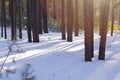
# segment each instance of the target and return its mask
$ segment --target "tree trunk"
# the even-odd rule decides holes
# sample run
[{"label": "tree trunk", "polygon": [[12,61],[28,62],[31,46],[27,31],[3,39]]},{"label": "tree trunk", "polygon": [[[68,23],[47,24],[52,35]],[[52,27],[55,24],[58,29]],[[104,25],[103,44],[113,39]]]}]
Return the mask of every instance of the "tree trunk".
[{"label": "tree trunk", "polygon": [[38,27],[37,20],[38,16],[37,7],[38,3],[37,5],[37,0],[31,0],[32,2],[32,12],[33,10],[32,15],[32,20],[33,24],[32,28],[33,36],[33,42],[39,42],[39,36]]},{"label": "tree trunk", "polygon": [[42,10],[42,15],[43,17],[42,16],[43,21],[43,25],[44,33],[48,33],[48,29],[47,18],[47,0],[41,0],[41,2],[42,8],[41,6]]},{"label": "tree trunk", "polygon": [[56,0],[53,0],[53,18],[56,19]]},{"label": "tree trunk", "polygon": [[73,0],[67,0],[67,40],[68,42],[72,42],[73,41],[72,37],[73,25]]},{"label": "tree trunk", "polygon": [[21,12],[21,0],[18,0],[18,21],[19,33],[19,38],[22,39],[22,27],[21,22],[22,24],[21,15],[22,17]]},{"label": "tree trunk", "polygon": [[[5,12],[6,9],[5,4],[5,0],[2,0],[1,2],[1,6],[2,10],[1,8],[2,12],[2,17],[1,30],[1,37],[3,37],[3,34],[4,34],[5,39],[7,39],[7,35],[6,24],[6,10]],[[3,33],[3,32],[4,32],[4,33]]]},{"label": "tree trunk", "polygon": [[4,12],[4,3],[3,5],[4,1],[5,0],[1,0],[1,14],[2,12],[1,17],[1,37],[3,37],[4,24],[4,14],[3,16]]},{"label": "tree trunk", "polygon": [[119,10],[119,26],[120,24],[120,8]]},{"label": "tree trunk", "polygon": [[3,5],[4,5],[3,8],[4,6],[3,12],[4,12],[3,16],[4,18],[4,35],[5,39],[7,39],[7,35],[6,24],[6,13],[5,9],[6,11],[5,6],[5,0],[2,2],[4,2]]},{"label": "tree trunk", "polygon": [[28,38],[28,42],[32,42],[31,27],[31,22],[32,24],[31,17],[31,11],[30,7],[31,3],[31,0],[27,0],[27,32]]},{"label": "tree trunk", "polygon": [[78,4],[78,0],[75,0],[75,36],[78,36],[79,34],[79,30],[78,25],[79,27],[78,22],[79,24],[78,19],[79,15],[77,14],[79,14],[78,7],[79,9]]},{"label": "tree trunk", "polygon": [[111,36],[113,36],[114,26],[114,8],[112,8],[112,16],[111,27]]},{"label": "tree trunk", "polygon": [[[100,45],[99,50],[99,55],[98,59],[103,60],[105,59],[105,53],[106,43],[107,31],[108,25],[109,11],[110,1],[108,0],[101,0],[101,4],[102,2],[101,6],[103,6],[103,8],[101,8],[100,15],[102,15],[101,18],[101,22],[99,23],[102,25],[100,25],[102,33],[101,31]],[[107,3],[107,4],[106,5],[106,3]]]},{"label": "tree trunk", "polygon": [[62,10],[61,21],[61,26],[62,36],[62,40],[65,40],[66,39],[65,30],[65,12],[64,7],[65,9],[65,4],[64,0],[62,0],[61,5],[61,10],[62,8],[61,12]]},{"label": "tree trunk", "polygon": [[92,59],[94,51],[94,45],[93,40],[94,42],[94,37],[92,36],[94,36],[93,32],[94,26],[94,11],[93,4],[93,0],[84,0],[84,28],[85,32],[84,30],[85,34],[85,61],[92,61]]},{"label": "tree trunk", "polygon": [[10,0],[10,7],[11,5],[10,12],[11,24],[11,40],[16,40],[16,32],[15,19],[16,21],[15,16],[15,1],[14,0]]},{"label": "tree trunk", "polygon": [[42,23],[42,16],[41,11],[42,13],[41,8],[41,1],[39,0],[39,11],[38,18],[39,16],[38,20],[39,30],[39,34],[43,34]]}]

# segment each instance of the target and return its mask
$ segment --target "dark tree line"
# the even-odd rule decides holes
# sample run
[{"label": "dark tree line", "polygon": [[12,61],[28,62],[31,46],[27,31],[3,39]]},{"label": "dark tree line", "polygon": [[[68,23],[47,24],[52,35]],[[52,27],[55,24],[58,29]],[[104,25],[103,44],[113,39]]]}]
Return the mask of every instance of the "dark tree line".
[{"label": "dark tree line", "polygon": [[5,0],[1,0],[1,37],[5,37],[6,40],[7,38],[7,31],[6,29],[7,25],[5,24],[9,24],[6,21],[6,16],[7,18],[8,14],[5,13],[8,11],[9,8],[9,19],[10,24],[8,26],[12,27],[11,28],[11,40],[17,40],[18,36],[16,35],[19,35],[19,38],[22,39],[22,28],[24,27],[23,24],[25,21],[23,23],[23,19],[26,17],[27,17],[27,21],[26,25],[27,24],[28,40],[30,42],[39,42],[39,34],[42,34],[44,31],[44,33],[48,33],[47,16],[47,3],[46,1],[48,0],[7,0],[9,4],[8,6],[6,5],[5,4],[6,1]]},{"label": "dark tree line", "polygon": [[33,42],[39,42],[39,34],[42,34],[44,31],[44,33],[48,33],[47,17],[47,4],[46,0],[27,0],[27,23],[28,37],[28,41],[31,42],[32,42],[33,39]]},{"label": "dark tree line", "polygon": [[[11,28],[11,40],[16,40],[17,38],[16,34],[17,36],[17,31],[16,30],[18,27],[19,31],[19,38],[22,39],[22,27],[21,22],[22,24],[21,13],[21,1],[19,0],[14,0],[16,1],[10,0],[8,0],[9,6],[7,6],[5,5],[6,1],[4,0],[2,0],[1,2],[2,6],[1,7],[2,11],[1,9],[2,14],[2,18],[1,22],[2,20],[1,27],[2,27],[1,32],[1,37],[3,37],[3,31],[4,33],[5,39],[7,39],[7,32],[6,28],[10,26]],[[9,14],[5,14],[8,12],[9,10]],[[10,22],[7,22],[8,21]]]}]

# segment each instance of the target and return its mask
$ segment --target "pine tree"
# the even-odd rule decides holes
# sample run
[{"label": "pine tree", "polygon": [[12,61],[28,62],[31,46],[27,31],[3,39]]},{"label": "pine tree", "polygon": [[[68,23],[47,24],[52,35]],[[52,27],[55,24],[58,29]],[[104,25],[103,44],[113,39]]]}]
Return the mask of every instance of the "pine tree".
[{"label": "pine tree", "polygon": [[[106,43],[107,31],[108,25],[109,11],[110,1],[108,0],[101,0],[101,7],[102,5],[100,12],[101,17],[100,20],[101,18],[100,22],[101,20],[100,25],[101,31],[100,35],[101,33],[100,44],[99,51],[99,55],[98,59],[103,60],[105,59],[105,53]],[[106,3],[107,3],[107,4],[106,5]]]},{"label": "pine tree", "polygon": [[72,42],[73,41],[72,37],[73,25],[73,0],[67,0],[67,40],[68,42]]},{"label": "pine tree", "polygon": [[48,29],[47,18],[47,0],[41,0],[41,7],[42,13],[43,25],[44,33],[48,33]]},{"label": "pine tree", "polygon": [[10,2],[9,1],[10,9],[9,7],[10,11],[9,9],[10,13],[11,23],[11,40],[16,40],[16,22],[15,9],[15,1],[13,0],[9,0]]},{"label": "pine tree", "polygon": [[65,40],[66,39],[65,30],[65,11],[64,7],[65,9],[65,4],[64,0],[62,0],[61,3],[61,10],[62,8],[61,12],[62,10],[61,17],[61,26],[62,36],[62,40]]},{"label": "pine tree", "polygon": [[37,5],[38,5],[37,0],[31,0],[32,2],[32,24],[33,22],[32,28],[33,38],[33,42],[39,42],[39,36],[38,27],[37,20],[38,16]]},{"label": "pine tree", "polygon": [[31,29],[32,31],[31,26],[32,21],[31,18],[31,8],[30,10],[31,6],[30,8],[31,2],[31,0],[27,0],[27,32],[28,38],[28,42],[32,42],[32,36]]},{"label": "pine tree", "polygon": [[78,7],[79,9],[78,3],[79,5],[78,0],[73,1],[75,2],[75,36],[78,36],[79,34],[79,29],[78,25],[79,27],[78,23],[79,23],[78,19],[79,15],[77,14],[79,14]]},{"label": "pine tree", "polygon": [[85,61],[92,61],[92,59],[94,51],[93,52],[94,49],[94,47],[93,40],[94,42],[93,38],[94,34],[93,36],[94,21],[94,17],[93,12],[94,11],[93,6],[93,0],[84,0],[84,28],[85,32],[84,30],[85,34]]},{"label": "pine tree", "polygon": [[18,8],[18,22],[19,34],[19,38],[22,39],[22,19],[21,18],[22,14],[21,9],[22,11],[21,6],[22,8],[21,4],[21,0],[17,0],[18,6],[17,4]]},{"label": "pine tree", "polygon": [[42,8],[41,4],[41,0],[38,0],[38,12],[39,10],[38,14],[39,12],[38,17],[38,22],[39,34],[43,34],[42,21],[42,15],[41,11],[42,13],[41,6]]},{"label": "pine tree", "polygon": [[[7,30],[6,30],[6,7],[5,7],[5,0],[1,0],[1,7],[2,8],[1,11],[2,11],[2,21],[1,22],[3,22],[1,24],[2,29],[1,29],[1,37],[3,37],[3,35],[4,35],[5,39],[7,39]],[[3,34],[4,33],[4,34]]]}]

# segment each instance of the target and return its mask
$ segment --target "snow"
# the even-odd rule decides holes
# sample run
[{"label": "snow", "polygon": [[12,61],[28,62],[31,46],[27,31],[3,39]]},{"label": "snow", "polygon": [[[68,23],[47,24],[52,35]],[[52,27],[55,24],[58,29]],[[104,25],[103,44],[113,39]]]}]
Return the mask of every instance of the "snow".
[{"label": "snow", "polygon": [[[1,80],[22,80],[21,78],[22,72],[25,68],[25,64],[29,64],[31,65],[33,70],[34,70],[32,74],[36,77],[36,80],[119,80],[120,78],[120,33],[118,32],[116,32],[112,38],[109,33],[107,37],[106,54],[106,60],[102,61],[98,60],[99,44],[99,40],[100,38],[98,34],[96,33],[93,35],[95,36],[94,41],[95,39],[94,48],[94,57],[92,62],[85,62],[84,59],[84,35],[82,32],[79,37],[74,37],[74,38],[73,42],[66,42],[65,40],[61,40],[61,33],[52,33],[40,35],[40,42],[38,43],[28,43],[27,40],[26,31],[23,31],[24,38],[22,40],[18,40],[15,45],[14,47],[13,45],[14,50],[10,55],[7,60],[3,70],[2,72],[2,76],[0,79]],[[6,40],[2,38],[0,38],[0,66],[1,66],[6,57],[6,56],[8,52],[9,40]],[[9,73],[7,78],[5,70],[9,68],[11,70],[16,70],[15,73]],[[18,49],[21,51],[19,52],[13,52],[17,50]]]}]

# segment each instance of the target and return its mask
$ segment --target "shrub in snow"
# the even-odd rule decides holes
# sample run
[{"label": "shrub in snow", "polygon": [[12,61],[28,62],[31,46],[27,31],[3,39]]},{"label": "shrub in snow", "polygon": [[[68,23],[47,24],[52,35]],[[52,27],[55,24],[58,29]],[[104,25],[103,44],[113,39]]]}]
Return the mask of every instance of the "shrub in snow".
[{"label": "shrub in snow", "polygon": [[10,69],[9,67],[5,70],[6,76],[7,77],[9,77],[9,74],[15,74],[16,72],[16,68]]},{"label": "shrub in snow", "polygon": [[59,32],[60,31],[57,25],[51,25],[47,28],[49,28],[49,31],[54,32]]},{"label": "shrub in snow", "polygon": [[25,64],[23,68],[23,71],[21,73],[21,80],[35,80],[35,75],[33,75],[34,71],[34,69],[32,69],[32,65],[30,64]]},{"label": "shrub in snow", "polygon": [[12,49],[15,43],[15,41],[13,41],[13,42],[8,40],[7,44],[8,42],[8,52],[5,59],[0,67],[0,72],[2,76],[2,72],[3,68],[5,72],[6,71],[7,71],[6,74],[8,71],[9,70],[10,73],[10,70],[8,69],[5,69],[4,68],[4,66],[9,56],[12,52],[13,49]]},{"label": "shrub in snow", "polygon": [[3,72],[1,73],[0,74],[0,78],[5,78],[3,77],[9,78],[10,73],[11,74],[15,74],[16,72],[16,68],[12,68],[11,66],[11,69],[8,65],[8,67],[3,68]]},{"label": "shrub in snow", "polygon": [[[14,53],[17,54],[15,53],[19,53],[23,52],[20,48],[19,44],[16,43],[18,42],[9,40],[7,41],[8,47],[8,52],[6,56],[5,55],[5,59],[0,67],[0,77],[2,78],[4,76],[9,77],[10,72],[11,74],[16,73],[16,69],[12,69],[8,67],[10,66],[6,67],[3,65],[5,65],[7,60],[9,56],[10,55]],[[11,57],[13,63],[17,62],[15,60],[15,55],[12,59]]]}]

